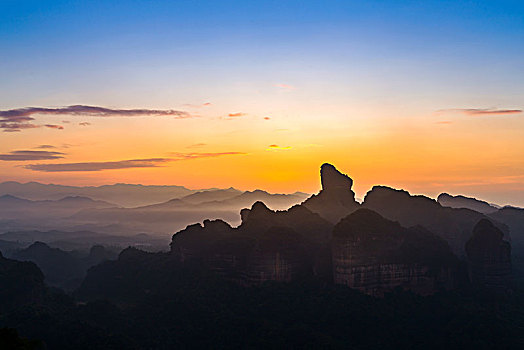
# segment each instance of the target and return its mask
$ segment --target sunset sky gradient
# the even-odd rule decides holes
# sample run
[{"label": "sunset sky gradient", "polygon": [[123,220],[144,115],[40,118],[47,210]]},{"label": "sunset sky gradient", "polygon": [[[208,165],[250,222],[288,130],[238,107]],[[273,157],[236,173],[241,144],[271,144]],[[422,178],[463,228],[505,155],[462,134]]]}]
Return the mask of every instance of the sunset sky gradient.
[{"label": "sunset sky gradient", "polygon": [[474,196],[500,204],[524,205],[524,3],[520,1],[100,1],[6,1],[0,2],[0,182],[9,180],[82,185],[117,183],[174,184],[191,188],[234,187],[245,190],[259,188],[274,192],[315,192],[319,190],[318,167],[328,161],[355,179],[355,190],[360,198],[376,183],[434,196],[441,192]]}]

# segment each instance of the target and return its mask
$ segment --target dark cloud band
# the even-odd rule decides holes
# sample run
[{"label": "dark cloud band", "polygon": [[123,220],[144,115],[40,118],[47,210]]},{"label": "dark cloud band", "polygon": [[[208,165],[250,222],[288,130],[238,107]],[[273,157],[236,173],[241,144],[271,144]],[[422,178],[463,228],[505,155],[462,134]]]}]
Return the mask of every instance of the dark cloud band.
[{"label": "dark cloud band", "polygon": [[63,158],[64,154],[60,152],[44,151],[20,150],[22,151],[13,151],[6,154],[0,154],[0,161],[22,161],[43,160],[58,159]]},{"label": "dark cloud band", "polygon": [[461,113],[469,115],[510,115],[519,114],[523,112],[523,110],[519,109],[487,109],[471,108],[469,109],[448,109],[438,111],[440,112],[444,112]]},{"label": "dark cloud band", "polygon": [[141,168],[145,168],[158,167],[165,163],[170,162],[194,159],[216,157],[230,155],[243,155],[246,153],[240,152],[227,152],[205,153],[199,153],[195,152],[191,153],[183,153],[178,152],[172,153],[170,158],[161,158],[139,159],[105,162],[61,163],[63,164],[30,164],[23,167],[34,171],[49,172],[78,172],[82,171],[89,172],[116,169]]},{"label": "dark cloud band", "polygon": [[27,169],[44,172],[77,172],[79,171],[88,172],[115,169],[140,168],[156,167],[163,163],[170,161],[170,159],[162,158],[153,158],[149,159],[140,159],[106,162],[94,162],[74,163],[52,164],[32,164],[24,166]]},{"label": "dark cloud band", "polygon": [[[14,109],[0,111],[0,129],[4,129],[4,131],[20,131],[24,129],[43,127],[31,122],[35,120],[34,115],[62,115],[81,116],[104,117],[127,117],[150,116],[170,116],[179,119],[194,117],[185,111],[173,110],[141,109],[115,109],[97,106],[75,105],[56,108],[29,107]],[[43,125],[43,126],[58,129],[63,129],[62,126],[51,124]]]}]

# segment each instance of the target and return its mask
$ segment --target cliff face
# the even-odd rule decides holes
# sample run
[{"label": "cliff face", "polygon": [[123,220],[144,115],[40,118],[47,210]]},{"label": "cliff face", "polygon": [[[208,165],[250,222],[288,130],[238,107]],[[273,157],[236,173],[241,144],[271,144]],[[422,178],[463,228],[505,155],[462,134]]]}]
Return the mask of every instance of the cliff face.
[{"label": "cliff face", "polygon": [[422,229],[405,229],[396,222],[385,219],[375,212],[365,209],[361,209],[347,217],[335,226],[333,233],[332,248],[334,283],[343,284],[371,295],[379,296],[398,287],[422,294],[430,294],[439,289],[451,287],[453,283],[453,273],[457,263],[447,244],[441,239]]},{"label": "cliff face", "polygon": [[324,218],[334,224],[344,217],[358,209],[360,205],[355,199],[355,194],[352,190],[353,180],[346,175],[338,171],[333,165],[325,163],[321,167],[320,171],[322,188],[320,192],[306,200],[302,205],[313,212],[317,213]]},{"label": "cliff face", "polygon": [[325,260],[329,261],[328,244],[328,235],[332,226],[326,221],[303,207],[294,207],[287,211],[272,211],[260,202],[256,202],[251,209],[242,210],[242,224],[237,228],[233,228],[221,221],[206,221],[203,226],[195,224],[172,236],[171,252],[178,260],[191,262],[198,261],[207,265],[212,270],[229,279],[245,285],[254,285],[269,281],[290,281],[307,273],[328,274]]},{"label": "cliff face", "polygon": [[503,240],[503,233],[487,219],[481,219],[473,230],[472,236],[466,245],[466,250],[470,266],[470,277],[473,284],[484,286],[490,288],[503,290],[509,288],[511,284],[511,247],[509,242]]}]

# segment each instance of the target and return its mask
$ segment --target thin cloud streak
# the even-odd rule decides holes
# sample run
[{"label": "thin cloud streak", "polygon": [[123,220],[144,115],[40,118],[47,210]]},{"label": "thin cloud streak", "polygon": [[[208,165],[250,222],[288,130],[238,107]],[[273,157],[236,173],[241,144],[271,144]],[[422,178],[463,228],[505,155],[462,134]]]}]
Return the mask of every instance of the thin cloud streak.
[{"label": "thin cloud streak", "polygon": [[190,159],[209,158],[222,156],[229,155],[244,155],[247,153],[241,152],[207,152],[209,153],[201,152],[184,153],[178,152],[173,152],[169,154],[175,157],[171,161],[186,160]]},{"label": "thin cloud streak", "polygon": [[242,152],[226,152],[204,153],[195,152],[189,153],[174,152],[170,154],[171,158],[160,158],[138,159],[103,162],[91,162],[73,163],[51,164],[30,164],[23,167],[32,171],[50,172],[92,172],[106,170],[137,168],[146,168],[159,167],[166,163],[193,159],[208,158],[230,155],[242,155],[247,154]]},{"label": "thin cloud streak", "polygon": [[6,154],[0,154],[0,161],[24,161],[43,160],[58,159],[63,158],[65,154],[61,152],[45,151],[23,150],[18,151],[13,151]]},{"label": "thin cloud streak", "polygon": [[64,128],[63,126],[52,124],[48,124],[44,125],[45,127],[54,129],[63,130]]},{"label": "thin cloud streak", "polygon": [[197,143],[195,144],[191,144],[193,145],[186,146],[186,148],[196,148],[203,147],[207,145],[206,143]]},{"label": "thin cloud streak", "polygon": [[437,112],[450,113],[459,113],[476,116],[477,115],[510,115],[519,114],[524,111],[520,109],[485,109],[471,108],[469,109],[446,109],[440,110]]},{"label": "thin cloud streak", "polygon": [[247,113],[238,112],[236,113],[230,113],[229,112],[228,117],[242,117],[247,115]]},{"label": "thin cloud streak", "polygon": [[288,150],[292,148],[291,146],[287,146],[283,147],[280,146],[275,144],[270,144],[266,150],[266,151],[277,150]]},{"label": "thin cloud streak", "polygon": [[86,116],[109,117],[116,117],[120,116],[124,117],[143,116],[172,116],[180,118],[187,118],[191,117],[187,112],[174,110],[137,109],[114,109],[96,106],[78,105],[55,108],[29,107],[8,110],[0,111],[0,117],[1,117],[9,121],[26,121],[35,120],[31,116],[36,114],[57,115],[79,115]]},{"label": "thin cloud streak", "polygon": [[106,170],[117,169],[140,168],[158,167],[160,164],[172,161],[167,158],[151,158],[149,159],[138,159],[117,161],[105,162],[95,162],[73,163],[51,164],[31,164],[23,167],[34,171],[49,172],[92,172]]},{"label": "thin cloud streak", "polygon": [[[96,106],[78,105],[54,108],[34,107],[28,107],[6,110],[0,110],[0,129],[4,129],[4,131],[21,131],[24,129],[37,128],[42,126],[31,122],[36,119],[32,116],[41,115],[63,115],[80,116],[103,117],[128,117],[151,116],[171,116],[177,119],[182,119],[196,117],[184,111],[174,110],[138,109],[114,109]],[[51,126],[55,124],[48,124],[43,126],[57,129],[64,128],[57,126]]]}]

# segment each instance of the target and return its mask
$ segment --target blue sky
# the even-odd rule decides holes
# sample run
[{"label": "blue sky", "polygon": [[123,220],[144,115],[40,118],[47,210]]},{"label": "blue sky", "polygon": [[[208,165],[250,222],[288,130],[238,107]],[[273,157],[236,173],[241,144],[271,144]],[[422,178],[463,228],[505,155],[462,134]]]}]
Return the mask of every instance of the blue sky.
[{"label": "blue sky", "polygon": [[[68,154],[64,162],[120,161],[166,157],[167,150],[180,153],[192,145],[204,145],[201,153],[242,154],[246,156],[172,163],[169,167],[84,174],[37,174],[23,163],[3,162],[0,166],[3,177],[16,180],[88,184],[119,182],[169,183],[203,187],[235,186],[250,189],[258,187],[280,191],[314,191],[318,186],[317,167],[325,161],[332,161],[355,174],[359,195],[378,182],[432,195],[442,191],[480,196],[491,201],[524,204],[524,137],[524,14],[524,1],[33,1],[0,0],[0,111],[29,107],[98,106],[111,109],[176,109],[196,117],[182,121],[148,117],[126,118],[84,116],[75,123],[73,116],[36,115],[33,124],[18,132],[1,133],[0,152],[7,153],[43,144],[75,145],[61,151]],[[195,169],[207,169],[214,161],[214,174],[195,176]]]},{"label": "blue sky", "polygon": [[[420,91],[421,85],[428,92],[439,94],[448,89],[455,93],[458,87],[492,95],[497,104],[496,94],[522,93],[524,65],[524,3],[516,1],[251,1],[3,1],[0,10],[1,73],[4,82],[0,86],[4,108],[43,99],[41,90],[54,103],[52,96],[74,90],[80,98],[98,99],[97,92],[103,87],[118,89],[140,84],[146,88],[159,85],[178,91],[190,81],[197,99],[203,85],[214,85],[210,80],[221,80],[228,85],[236,81],[263,82],[268,79],[322,82],[330,81],[347,86],[351,79],[371,81],[375,90]],[[140,91],[130,89],[129,96],[140,96]],[[220,89],[205,87],[204,91],[211,94]],[[164,82],[163,76],[169,78],[169,86]]]}]

